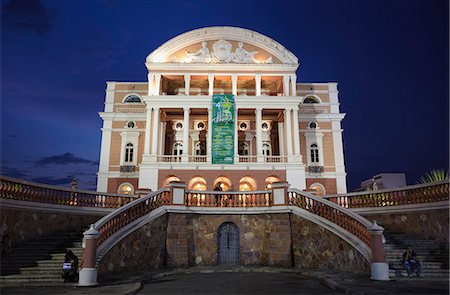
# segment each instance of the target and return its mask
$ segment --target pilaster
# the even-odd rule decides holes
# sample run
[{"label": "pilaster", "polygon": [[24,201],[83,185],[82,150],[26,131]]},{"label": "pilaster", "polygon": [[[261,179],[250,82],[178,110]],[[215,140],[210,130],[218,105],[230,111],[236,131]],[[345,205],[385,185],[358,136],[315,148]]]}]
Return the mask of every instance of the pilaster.
[{"label": "pilaster", "polygon": [[188,162],[189,158],[189,126],[190,128],[189,124],[190,108],[184,108],[183,127],[183,150],[182,161],[184,162]]},{"label": "pilaster", "polygon": [[214,74],[208,74],[209,90],[209,95],[213,95],[214,91]]},{"label": "pilaster", "polygon": [[257,162],[262,162],[264,161],[263,157],[262,148],[262,131],[261,127],[262,123],[262,109],[260,108],[256,108],[255,110],[256,124],[256,138]]}]

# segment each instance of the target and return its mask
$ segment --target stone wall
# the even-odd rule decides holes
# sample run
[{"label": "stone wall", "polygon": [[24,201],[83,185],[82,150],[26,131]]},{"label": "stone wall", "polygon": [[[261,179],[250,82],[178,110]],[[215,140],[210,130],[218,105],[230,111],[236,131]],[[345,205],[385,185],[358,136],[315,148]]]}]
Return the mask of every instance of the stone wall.
[{"label": "stone wall", "polygon": [[221,224],[225,222],[233,222],[239,228],[240,240],[240,263],[243,265],[263,265],[287,267],[292,266],[291,245],[291,234],[289,216],[288,214],[230,215],[215,215],[177,214],[171,213],[169,217],[167,244],[168,267],[178,267],[200,265],[217,265],[217,244],[218,230]]},{"label": "stone wall", "polygon": [[121,241],[110,250],[99,264],[99,274],[103,274],[133,271],[147,271],[164,267],[173,268],[196,266],[213,266],[218,264],[218,231],[221,225],[226,222],[232,222],[238,227],[240,244],[239,253],[239,260],[241,265],[257,265],[283,267],[295,267],[308,269],[341,270],[363,272],[368,272],[368,264],[362,255],[346,242],[337,236],[316,224],[297,216],[286,213],[269,214],[227,215],[212,215],[173,213],[168,213],[146,225]]},{"label": "stone wall", "polygon": [[166,214],[152,221],[129,235],[123,239],[117,244],[103,257],[98,266],[99,275],[103,275],[113,273],[135,271],[148,271],[163,268],[166,263],[166,246],[165,242],[168,216]]},{"label": "stone wall", "polygon": [[8,234],[11,242],[11,248],[22,244],[26,241],[38,239],[40,237],[49,236],[56,232],[76,231],[82,233],[82,229],[87,229],[90,224],[94,223],[102,217],[102,215],[83,215],[78,212],[77,214],[65,213],[43,212],[32,210],[13,209],[0,207],[1,227],[0,231],[1,235]]},{"label": "stone wall", "polygon": [[449,242],[449,213],[448,209],[437,209],[433,210],[414,211],[410,212],[405,211],[397,213],[363,214],[363,216],[370,220],[375,220],[388,231],[407,233],[418,237],[425,238],[435,239],[448,244]]},{"label": "stone wall", "polygon": [[310,221],[295,215],[291,215],[292,237],[292,248],[295,266],[299,268],[329,270],[338,270],[360,272],[367,272],[369,265],[365,258],[355,249],[345,241],[326,229]]}]

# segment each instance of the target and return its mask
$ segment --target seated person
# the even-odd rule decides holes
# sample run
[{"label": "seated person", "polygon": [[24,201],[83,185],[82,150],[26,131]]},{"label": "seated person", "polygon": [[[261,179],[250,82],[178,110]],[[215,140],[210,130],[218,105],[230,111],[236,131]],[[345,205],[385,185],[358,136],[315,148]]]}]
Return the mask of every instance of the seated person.
[{"label": "seated person", "polygon": [[63,270],[62,277],[64,280],[64,282],[77,282],[78,280],[78,258],[72,251],[68,250],[65,256],[65,260],[63,264]]},{"label": "seated person", "polygon": [[409,277],[414,277],[413,273],[415,272],[418,277],[423,277],[422,273],[422,269],[423,265],[419,258],[413,249],[411,245],[408,245],[407,249],[403,254],[403,265],[405,268]]}]

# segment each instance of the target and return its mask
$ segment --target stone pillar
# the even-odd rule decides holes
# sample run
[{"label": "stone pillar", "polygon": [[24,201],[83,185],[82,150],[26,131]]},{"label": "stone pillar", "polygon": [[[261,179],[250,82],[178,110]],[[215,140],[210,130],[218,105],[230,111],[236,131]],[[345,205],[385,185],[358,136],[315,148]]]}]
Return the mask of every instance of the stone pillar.
[{"label": "stone pillar", "polygon": [[214,74],[208,74],[209,90],[209,95],[213,95],[214,91]]},{"label": "stone pillar", "polygon": [[153,95],[153,87],[155,75],[150,73],[146,76],[148,76],[148,96]]},{"label": "stone pillar", "polygon": [[289,96],[289,79],[290,81],[289,75],[284,75],[283,78],[283,95],[285,96]]},{"label": "stone pillar", "polygon": [[292,109],[293,119],[293,129],[294,137],[293,135],[294,143],[293,141],[294,147],[294,155],[296,158],[296,160],[301,160],[300,157],[301,157],[300,152],[299,126],[298,113],[298,108],[294,108]]},{"label": "stone pillar", "polygon": [[278,126],[279,148],[280,154],[281,156],[285,156],[286,154],[284,147],[285,146],[284,141],[285,141],[283,129],[284,128],[284,124],[282,122],[278,122]]},{"label": "stone pillar", "polygon": [[296,96],[296,80],[297,76],[294,74],[290,76],[291,86],[291,94],[292,96]]},{"label": "stone pillar", "polygon": [[161,79],[161,74],[156,74],[155,76],[155,80],[154,95],[160,95],[160,91]]},{"label": "stone pillar", "polygon": [[89,229],[83,233],[84,235],[85,245],[82,259],[83,263],[82,268],[79,274],[79,281],[78,286],[82,287],[97,286],[97,258],[96,254],[97,250],[97,240],[100,236],[100,232],[94,228],[94,224],[91,224]]},{"label": "stone pillar", "polygon": [[232,94],[236,96],[237,96],[237,84],[238,76],[237,74],[233,74],[231,75],[232,85]]},{"label": "stone pillar", "polygon": [[160,110],[159,108],[154,108],[154,112],[153,119],[154,119],[153,123],[152,142],[152,147],[151,154],[153,157],[155,161],[157,161],[158,151],[158,133],[160,124],[159,120]]},{"label": "stone pillar", "polygon": [[234,116],[234,154],[234,163],[238,163],[239,162],[238,145],[238,134],[239,136],[238,129],[238,109],[239,108],[235,107]]},{"label": "stone pillar", "polygon": [[189,74],[185,74],[184,76],[185,86],[185,95],[189,95],[190,91],[190,80],[191,76]]},{"label": "stone pillar", "polygon": [[257,158],[257,162],[263,162],[264,160],[262,150],[262,131],[261,127],[262,123],[262,109],[260,108],[256,108],[255,110],[256,124],[256,142]]},{"label": "stone pillar", "polygon": [[371,275],[370,279],[374,280],[389,281],[389,266],[386,261],[384,249],[382,241],[382,236],[384,228],[378,225],[375,221],[369,229],[371,237],[371,249],[372,253],[371,270]]},{"label": "stone pillar", "polygon": [[184,162],[188,162],[189,160],[189,120],[190,108],[184,108],[184,112],[183,129],[183,150],[182,161]]},{"label": "stone pillar", "polygon": [[281,206],[285,205],[285,206],[289,205],[289,201],[288,194],[289,183],[285,182],[276,182],[271,184],[272,188],[273,205],[276,206]]},{"label": "stone pillar", "polygon": [[185,190],[187,186],[184,182],[171,182],[170,184],[169,182],[170,194],[170,205],[185,205]]},{"label": "stone pillar", "polygon": [[260,74],[256,74],[255,77],[256,92],[256,96],[260,96],[261,94],[261,76]]},{"label": "stone pillar", "polygon": [[291,118],[291,110],[289,109],[285,109],[284,114],[285,137],[286,146],[286,150],[288,158],[288,162],[290,157],[291,158],[293,153],[292,150],[292,137]]},{"label": "stone pillar", "polygon": [[165,151],[165,147],[166,131],[167,122],[161,122],[160,133],[160,154],[163,155],[164,155]]},{"label": "stone pillar", "polygon": [[145,135],[144,150],[144,154],[143,156],[144,158],[149,156],[150,155],[151,133],[152,109],[147,103],[146,108],[146,128]]}]

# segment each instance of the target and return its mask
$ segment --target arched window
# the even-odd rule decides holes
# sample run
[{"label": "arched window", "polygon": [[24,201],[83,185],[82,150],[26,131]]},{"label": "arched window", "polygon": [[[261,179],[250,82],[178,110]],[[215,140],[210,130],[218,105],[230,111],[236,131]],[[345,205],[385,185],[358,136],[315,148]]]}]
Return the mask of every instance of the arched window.
[{"label": "arched window", "polygon": [[274,182],[278,182],[280,181],[279,178],[278,178],[274,176],[270,176],[265,179],[266,189],[272,189],[272,183]]},{"label": "arched window", "polygon": [[312,163],[319,163],[319,149],[317,145],[318,144],[312,144],[310,148],[311,162]]},{"label": "arched window", "polygon": [[128,143],[125,148],[125,158],[124,162],[127,163],[132,163],[134,158],[134,148],[133,144],[129,143]]},{"label": "arched window", "polygon": [[250,147],[250,143],[248,141],[244,141],[239,143],[239,147],[238,151],[239,155],[245,156],[249,156],[251,154],[250,151],[251,151]]},{"label": "arched window", "polygon": [[317,196],[322,196],[326,194],[326,191],[324,186],[320,183],[315,183],[310,186],[310,190],[312,190],[314,194],[319,195]]},{"label": "arched window", "polygon": [[181,179],[175,176],[170,176],[166,178],[163,183],[163,187],[168,187],[169,183],[173,182],[176,181],[174,182],[179,182],[180,180]]},{"label": "arched window", "polygon": [[194,146],[194,152],[196,156],[202,155],[206,155],[205,143],[201,141],[197,141]]},{"label": "arched window", "polygon": [[263,150],[263,155],[266,156],[271,156],[272,154],[271,143],[269,142],[263,142],[262,146]]},{"label": "arched window", "polygon": [[319,103],[319,102],[315,97],[309,96],[310,97],[306,97],[303,101],[303,103]]},{"label": "arched window", "polygon": [[125,182],[127,183],[122,183],[119,187],[117,192],[118,194],[133,195],[134,193],[134,188],[132,184]]},{"label": "arched window", "polygon": [[253,178],[247,176],[242,178],[241,178],[239,182],[239,191],[250,191],[255,190],[257,189],[256,182]]},{"label": "arched window", "polygon": [[129,95],[124,99],[124,103],[141,103],[142,101],[140,97],[136,95],[132,94],[130,95]]},{"label": "arched window", "polygon": [[206,184],[207,186],[206,180],[202,177],[201,177],[198,176],[191,179],[188,184],[188,189],[191,190],[206,190]]},{"label": "arched window", "polygon": [[180,142],[176,142],[173,144],[172,155],[173,155],[177,156],[178,154],[178,156],[183,154],[183,144]]}]

